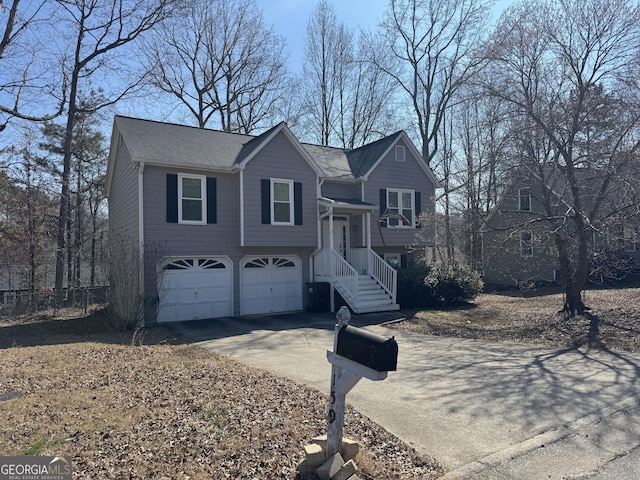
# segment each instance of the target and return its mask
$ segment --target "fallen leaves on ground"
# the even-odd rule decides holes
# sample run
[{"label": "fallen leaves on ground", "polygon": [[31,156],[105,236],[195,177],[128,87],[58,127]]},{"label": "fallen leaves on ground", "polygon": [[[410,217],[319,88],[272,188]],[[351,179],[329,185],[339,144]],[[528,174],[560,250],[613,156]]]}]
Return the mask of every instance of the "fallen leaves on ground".
[{"label": "fallen leaves on ground", "polygon": [[[235,479],[294,479],[303,456],[303,447],[312,437],[326,433],[326,396],[318,391],[259,370],[247,367],[223,357],[187,345],[158,345],[136,346],[82,342],[66,344],[7,348],[0,358],[0,392],[25,392],[23,396],[0,402],[0,450],[1,454],[69,455],[73,457],[74,478]],[[359,459],[367,478],[390,479],[431,479],[442,475],[442,467],[433,460],[420,457],[415,451],[369,419],[349,407],[345,419],[345,434],[361,442],[363,453]]]},{"label": "fallen leaves on ground", "polygon": [[[428,310],[412,313],[406,321],[395,324],[391,327],[417,333],[485,340],[518,342],[570,348],[585,346],[635,352],[640,352],[640,288],[626,288],[613,290],[589,290],[584,292],[584,302],[591,309],[583,315],[569,316],[560,312],[563,304],[563,295],[558,293],[532,296],[517,292],[481,295],[471,304],[440,310]],[[599,327],[597,338],[590,337],[591,327],[594,319]]]}]

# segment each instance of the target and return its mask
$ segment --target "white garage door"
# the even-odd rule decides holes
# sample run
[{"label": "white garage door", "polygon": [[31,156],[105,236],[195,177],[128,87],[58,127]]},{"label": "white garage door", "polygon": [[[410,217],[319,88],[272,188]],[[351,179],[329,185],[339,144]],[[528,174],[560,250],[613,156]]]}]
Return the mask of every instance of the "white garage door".
[{"label": "white garage door", "polygon": [[164,267],[159,282],[158,290],[160,299],[157,322],[166,322],[232,316],[232,262],[226,258],[181,258],[173,260]]},{"label": "white garage door", "polygon": [[240,309],[242,315],[258,314],[302,310],[302,279],[301,260],[295,256],[278,256],[276,257],[247,257],[241,263],[241,305]]}]

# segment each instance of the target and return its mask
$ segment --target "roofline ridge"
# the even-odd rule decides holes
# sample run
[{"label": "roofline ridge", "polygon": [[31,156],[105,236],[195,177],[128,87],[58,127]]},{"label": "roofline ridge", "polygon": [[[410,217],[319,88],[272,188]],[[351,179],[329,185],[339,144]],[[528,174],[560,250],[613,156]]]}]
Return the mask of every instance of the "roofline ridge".
[{"label": "roofline ridge", "polygon": [[156,120],[152,119],[135,117],[126,115],[119,114],[115,114],[113,119],[121,118],[139,121],[166,125],[193,129],[202,131],[220,133],[224,134],[255,138],[260,135],[246,134],[235,132],[229,132],[222,130],[218,129],[214,129],[206,127],[200,127],[192,125],[188,125],[167,121]]}]

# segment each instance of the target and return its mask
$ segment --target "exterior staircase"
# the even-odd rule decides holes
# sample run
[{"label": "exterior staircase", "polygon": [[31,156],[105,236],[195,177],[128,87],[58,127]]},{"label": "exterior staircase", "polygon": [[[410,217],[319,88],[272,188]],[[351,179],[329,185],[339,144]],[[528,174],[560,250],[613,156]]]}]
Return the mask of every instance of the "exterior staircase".
[{"label": "exterior staircase", "polygon": [[366,313],[386,311],[399,310],[399,305],[393,302],[390,295],[368,274],[359,274],[357,281],[357,293],[356,298],[345,299],[355,313]]},{"label": "exterior staircase", "polygon": [[370,249],[361,249],[358,256],[354,249],[351,256],[353,264],[348,262],[335,250],[326,249],[318,251],[314,255],[315,281],[329,281],[347,303],[354,313],[366,313],[399,310],[400,306],[395,302],[396,294],[396,271]]}]

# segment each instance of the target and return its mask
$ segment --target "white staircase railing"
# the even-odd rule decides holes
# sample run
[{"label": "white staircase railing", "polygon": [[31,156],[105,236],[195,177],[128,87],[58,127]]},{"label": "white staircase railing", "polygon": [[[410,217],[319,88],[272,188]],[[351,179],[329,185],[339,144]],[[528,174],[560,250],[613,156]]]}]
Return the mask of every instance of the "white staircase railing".
[{"label": "white staircase railing", "polygon": [[353,265],[358,272],[365,272],[373,277],[391,297],[392,303],[396,303],[397,287],[397,271],[392,267],[381,257],[372,250],[368,248],[358,248],[351,251],[351,260]]},{"label": "white staircase railing", "polygon": [[372,250],[367,248],[351,249],[351,264],[344,259],[337,251],[330,249],[323,249],[314,253],[313,258],[314,275],[316,279],[324,279],[333,283],[335,287],[350,305],[358,306],[359,290],[358,278],[359,274],[365,274],[371,276],[376,282],[387,294],[391,304],[395,304],[397,295],[397,271]]},{"label": "white staircase railing", "polygon": [[349,296],[352,301],[356,302],[358,294],[358,271],[351,266],[338,252],[332,249],[322,249],[314,254],[314,267],[316,276],[327,277],[334,281],[338,289],[343,296]]}]

